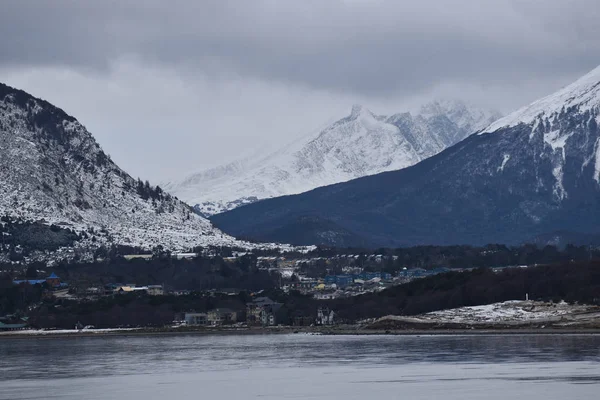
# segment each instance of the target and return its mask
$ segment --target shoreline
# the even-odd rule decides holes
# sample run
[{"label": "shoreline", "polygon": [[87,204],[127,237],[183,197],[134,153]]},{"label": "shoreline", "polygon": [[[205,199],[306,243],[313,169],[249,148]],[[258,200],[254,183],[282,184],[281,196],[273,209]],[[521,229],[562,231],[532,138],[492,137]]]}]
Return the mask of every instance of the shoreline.
[{"label": "shoreline", "polygon": [[262,328],[239,328],[235,329],[219,328],[178,329],[174,328],[136,328],[120,330],[113,329],[86,331],[66,331],[14,331],[0,333],[0,340],[7,339],[38,339],[106,337],[172,336],[239,336],[300,334],[322,336],[469,336],[502,335],[512,336],[519,335],[600,335],[600,328],[560,328],[552,327],[544,328],[538,327],[504,328],[500,327],[494,328],[454,328],[450,329],[438,328],[412,329],[369,329],[362,327],[339,326],[341,327],[284,327]]}]

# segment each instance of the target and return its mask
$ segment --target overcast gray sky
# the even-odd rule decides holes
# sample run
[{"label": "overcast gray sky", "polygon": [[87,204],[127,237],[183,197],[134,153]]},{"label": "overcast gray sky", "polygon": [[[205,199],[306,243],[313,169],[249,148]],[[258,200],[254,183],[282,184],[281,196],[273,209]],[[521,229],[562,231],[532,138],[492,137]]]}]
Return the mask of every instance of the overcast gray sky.
[{"label": "overcast gray sky", "polygon": [[507,112],[561,87],[600,64],[600,2],[596,0],[251,0],[52,0],[4,0],[0,14],[0,80],[56,104],[85,124],[116,162],[133,175],[158,182],[251,154],[264,146],[273,147],[312,132],[328,122],[348,114],[353,103],[361,103],[378,113],[396,112],[436,97],[458,98]]}]

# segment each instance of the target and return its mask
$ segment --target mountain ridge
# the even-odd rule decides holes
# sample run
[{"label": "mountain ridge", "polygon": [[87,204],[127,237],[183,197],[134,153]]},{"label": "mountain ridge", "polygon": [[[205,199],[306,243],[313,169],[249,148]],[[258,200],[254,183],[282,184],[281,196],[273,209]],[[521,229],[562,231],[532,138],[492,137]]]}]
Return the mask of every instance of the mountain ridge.
[{"label": "mountain ridge", "polygon": [[433,102],[422,109],[421,114],[399,113],[389,116],[377,115],[362,105],[354,105],[349,115],[329,125],[315,135],[297,140],[272,153],[250,160],[241,160],[191,175],[178,182],[170,182],[165,187],[182,199],[193,205],[204,215],[211,215],[262,199],[304,192],[315,188],[385,171],[399,169],[412,165],[440,151],[471,133],[471,129],[484,127],[500,115],[496,113],[470,109],[463,103],[456,101]]},{"label": "mountain ridge", "polygon": [[[215,224],[231,234],[264,239],[278,234],[278,239],[301,243],[296,239],[310,237],[313,242],[339,246],[351,246],[366,242],[371,247],[390,247],[426,244],[481,244],[494,243],[517,244],[534,237],[561,230],[592,234],[598,233],[597,222],[600,218],[600,187],[599,183],[600,149],[600,102],[594,91],[600,86],[596,69],[573,84],[543,99],[561,99],[566,104],[555,106],[555,101],[547,103],[534,102],[535,107],[540,104],[552,104],[542,113],[535,110],[536,118],[529,119],[528,106],[491,125],[500,126],[491,132],[489,127],[449,148],[415,165],[399,171],[388,172],[318,189],[304,194],[263,201],[212,217]],[[338,225],[343,235],[338,238],[331,229],[320,229],[316,220],[321,220],[324,226]],[[299,219],[313,219],[310,232],[302,231]],[[582,97],[574,98],[564,93],[579,93]],[[352,235],[358,236],[356,240],[344,240]],[[231,223],[234,219],[240,222],[237,227]]]},{"label": "mountain ridge", "polygon": [[0,215],[7,220],[39,222],[79,232],[90,238],[85,245],[94,246],[117,244],[149,249],[159,245],[169,250],[184,251],[197,246],[248,246],[213,227],[209,221],[195,214],[189,206],[157,187],[133,178],[114,163],[83,125],[60,108],[20,90],[0,82]]}]

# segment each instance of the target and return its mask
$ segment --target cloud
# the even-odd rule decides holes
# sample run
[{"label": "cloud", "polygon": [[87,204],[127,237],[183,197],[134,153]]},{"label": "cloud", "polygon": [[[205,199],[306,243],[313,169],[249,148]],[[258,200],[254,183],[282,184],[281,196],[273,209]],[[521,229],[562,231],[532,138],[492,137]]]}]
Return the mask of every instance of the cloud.
[{"label": "cloud", "polygon": [[16,64],[62,65],[104,69],[116,58],[132,55],[161,64],[203,69],[205,73],[218,74],[225,71],[260,79],[275,80],[352,93],[406,94],[446,81],[526,79],[533,74],[545,73],[553,75],[590,69],[597,64],[600,47],[599,7],[595,0],[577,0],[566,3],[561,0],[503,0],[491,2],[475,2],[470,0],[370,1],[321,0],[317,1],[230,0],[186,1],[178,0],[167,3],[156,0],[137,1],[89,2],[59,0],[52,2],[23,1],[10,3],[0,17],[3,33],[0,40],[4,62]]},{"label": "cloud", "polygon": [[191,77],[158,65],[150,65],[133,58],[124,58],[110,64],[106,72],[96,73],[55,66],[13,70],[0,70],[0,75],[12,85],[26,90],[36,96],[49,100],[80,120],[118,164],[133,175],[156,181],[163,181],[202,168],[248,156],[263,153],[310,131],[335,117],[343,117],[354,100],[304,88],[230,76],[226,79],[218,79],[202,74]]},{"label": "cloud", "polygon": [[[295,135],[308,132],[331,118],[342,116],[353,102],[364,102],[378,112],[398,111],[409,103],[435,96],[458,97],[507,111],[553,91],[600,64],[600,4],[595,0],[498,0],[494,1],[448,0],[305,0],[301,1],[245,0],[102,1],[58,0],[50,2],[24,0],[3,4],[0,23],[0,79],[56,103],[85,122],[116,160],[137,174],[163,179],[183,169],[187,171],[214,164],[266,145],[283,144]],[[161,155],[170,161],[158,167],[147,161]]]}]

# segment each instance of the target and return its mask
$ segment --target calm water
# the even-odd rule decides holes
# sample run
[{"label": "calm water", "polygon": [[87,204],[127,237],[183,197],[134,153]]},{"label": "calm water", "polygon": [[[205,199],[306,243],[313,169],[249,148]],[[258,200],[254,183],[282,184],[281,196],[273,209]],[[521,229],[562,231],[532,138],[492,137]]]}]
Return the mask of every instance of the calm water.
[{"label": "calm water", "polygon": [[600,337],[583,335],[485,336],[377,336],[372,337],[288,335],[284,336],[237,336],[107,337],[9,340],[0,338],[0,399],[167,399],[391,399],[594,399],[600,396]]}]

